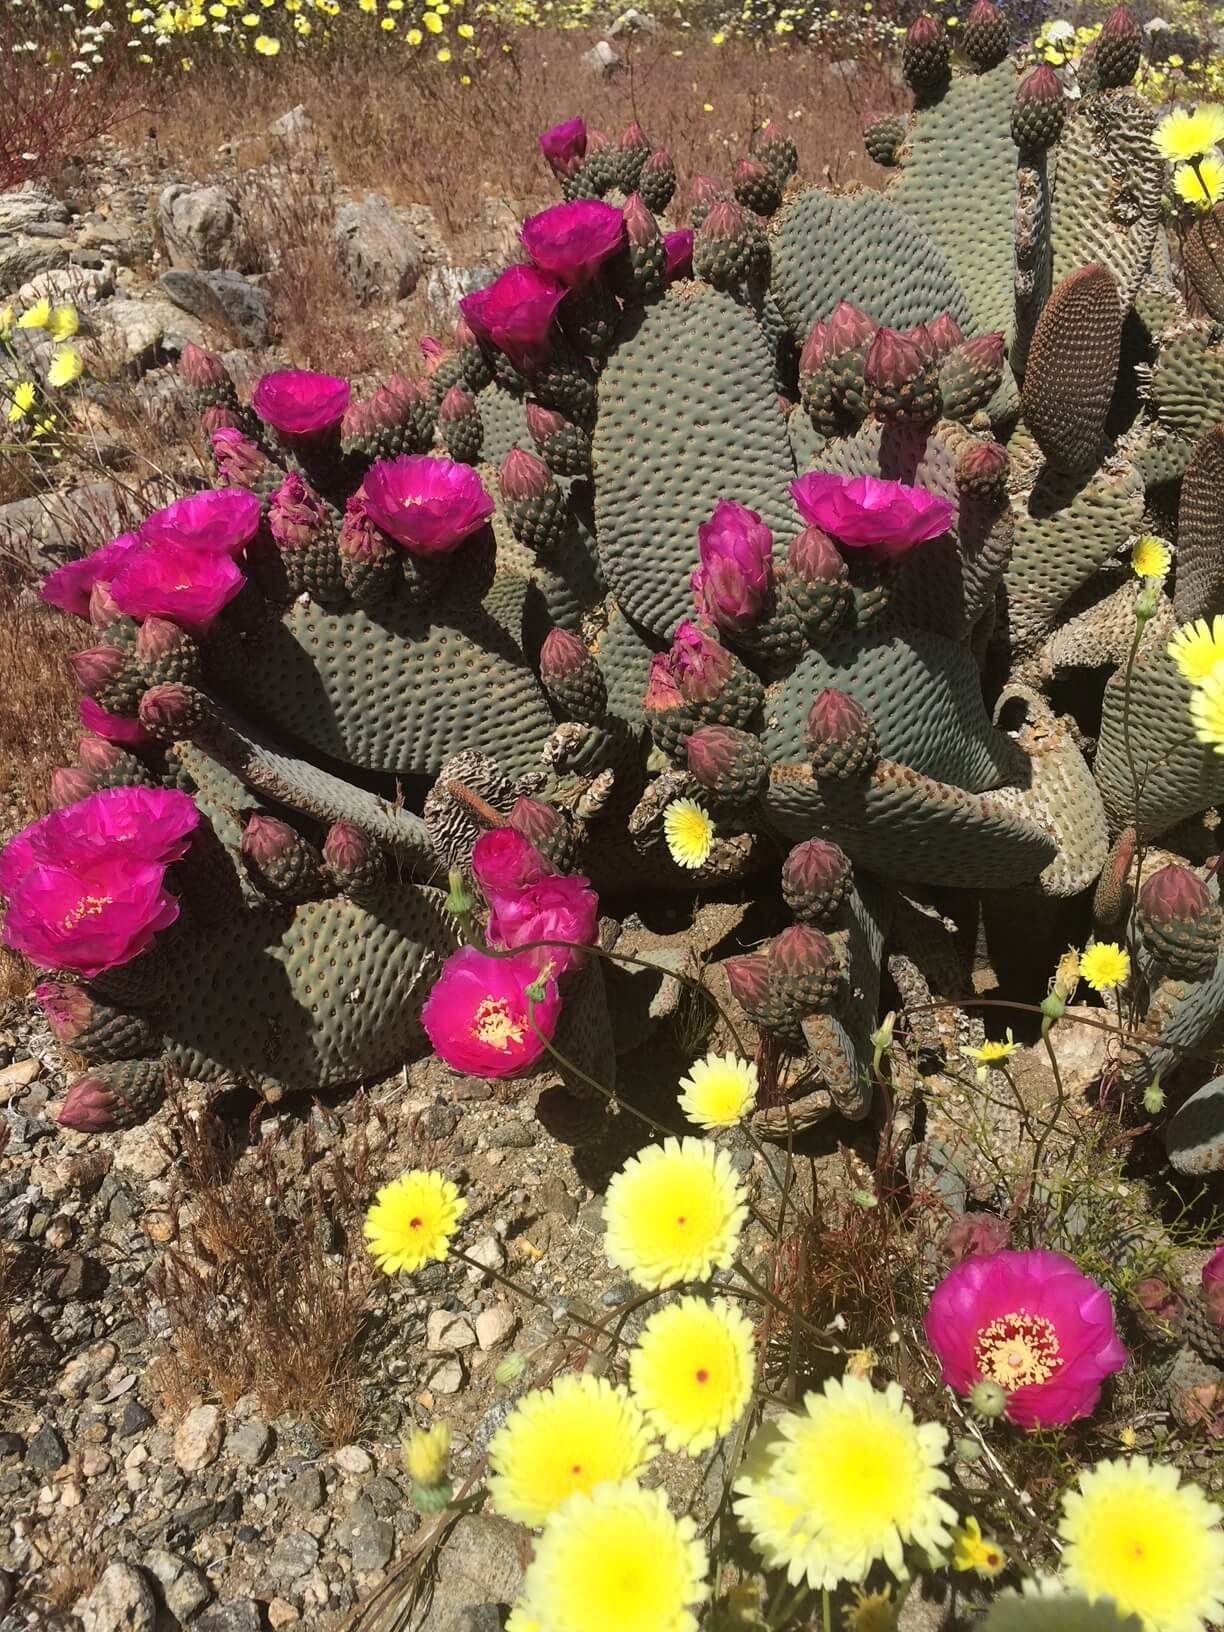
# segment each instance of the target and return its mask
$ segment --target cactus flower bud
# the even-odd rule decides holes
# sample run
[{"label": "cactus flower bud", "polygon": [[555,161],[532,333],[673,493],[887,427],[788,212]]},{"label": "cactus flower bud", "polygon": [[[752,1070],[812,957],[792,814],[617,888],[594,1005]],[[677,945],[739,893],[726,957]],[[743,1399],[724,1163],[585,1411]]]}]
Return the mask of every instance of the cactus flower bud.
[{"label": "cactus flower bud", "polygon": [[1218,960],[1224,926],[1224,914],[1207,884],[1188,867],[1171,863],[1145,881],[1139,894],[1137,919],[1143,940],[1157,964],[1170,972],[1191,978],[1201,978],[1213,972]]},{"label": "cactus flower bud", "polygon": [[174,741],[188,738],[200,722],[200,707],[199,694],[186,686],[170,683],[148,689],[144,694],[139,705],[140,724],[159,741]]},{"label": "cactus flower bud", "polygon": [[800,354],[799,373],[801,378],[814,374],[823,368],[829,356],[828,324],[818,319],[813,325]]},{"label": "cactus flower bud", "polygon": [[868,385],[878,390],[897,392],[916,379],[925,364],[923,354],[913,336],[882,326],[876,333],[867,350],[864,366],[864,376]]},{"label": "cactus flower bud", "polygon": [[986,1419],[996,1419],[1002,1416],[1007,1409],[1008,1401],[1007,1391],[997,1382],[987,1379],[981,1379],[973,1385],[968,1396],[971,1407],[977,1416]]},{"label": "cactus flower bud", "polygon": [[698,608],[721,629],[734,633],[751,628],[768,606],[772,590],[772,534],[758,513],[730,500],[720,500],[709,520],[701,524],[698,533],[701,568],[692,577],[692,587]]},{"label": "cactus flower bud", "polygon": [[619,147],[623,151],[640,149],[649,154],[651,145],[640,123],[635,119],[627,126],[620,139]]},{"label": "cactus flower bud", "polygon": [[254,441],[235,428],[223,427],[213,431],[211,438],[212,451],[219,475],[228,483],[241,486],[251,486],[267,468],[269,462]]},{"label": "cactus flower bud", "polygon": [[189,341],[182,350],[179,365],[184,378],[191,389],[198,393],[232,385],[231,377],[220,357],[193,342]]},{"label": "cactus flower bud", "polygon": [[957,458],[955,472],[957,485],[966,491],[983,495],[1000,494],[1005,490],[1010,466],[1008,451],[996,441],[977,441],[962,449]]},{"label": "cactus flower bud", "polygon": [[539,457],[520,448],[514,448],[507,456],[500,469],[498,478],[501,495],[506,500],[524,500],[541,498],[550,492],[553,486],[553,478],[547,466]]},{"label": "cactus flower bud", "polygon": [[92,1022],[96,1004],[83,987],[56,982],[42,982],[36,987],[35,996],[52,1033],[61,1044],[70,1045],[87,1030]]},{"label": "cactus flower bud", "polygon": [[870,343],[879,326],[872,317],[848,300],[842,299],[827,321],[827,335],[828,355],[832,356],[863,347]]},{"label": "cactus flower bud", "polygon": [[660,237],[660,231],[654,215],[647,207],[639,193],[633,193],[626,201],[623,212],[624,227],[628,243],[631,247],[641,249],[657,241]]},{"label": "cactus flower bud", "polygon": [[95,775],[102,775],[110,772],[127,762],[128,756],[122,748],[93,733],[86,733],[80,738],[78,748],[78,760],[82,769]]},{"label": "cactus flower bud", "polygon": [[667,276],[669,282],[691,276],[694,236],[692,229],[681,229],[663,235],[667,259]]},{"label": "cactus flower bud", "polygon": [[813,838],[794,847],[783,862],[781,880],[784,899],[800,922],[826,921],[834,917],[849,893],[853,875],[849,859],[835,843]]},{"label": "cactus flower bud", "polygon": [[544,640],[540,654],[540,675],[546,685],[555,681],[563,681],[584,668],[592,661],[590,653],[584,643],[570,632],[559,628],[553,628]]},{"label": "cactus flower bud", "polygon": [[838,961],[832,942],[823,932],[810,926],[800,924],[790,926],[779,934],[770,944],[767,956],[773,973],[790,978],[802,978],[814,973],[822,973]]},{"label": "cactus flower bud", "polygon": [[541,445],[545,443],[552,437],[563,433],[569,429],[570,422],[557,412],[534,403],[527,403],[525,413],[528,427],[534,441]]},{"label": "cactus flower bud", "polygon": [[659,149],[650,155],[642,167],[637,183],[637,187],[643,201],[651,210],[660,212],[666,209],[674,196],[677,178],[674,162],[667,150]]},{"label": "cactus flower bud", "polygon": [[227,406],[209,406],[200,414],[200,425],[205,434],[211,440],[217,430],[236,430],[238,424],[235,412]]},{"label": "cactus flower bud", "polygon": [[[949,312],[945,312],[925,326],[938,356],[944,354],[963,342],[964,337],[960,328],[954,317]],[[991,0],[978,0],[983,4],[989,4]]]},{"label": "cactus flower bud", "polygon": [[734,664],[732,654],[691,622],[684,622],[676,629],[670,654],[672,673],[682,698],[688,703],[709,702],[716,698],[732,675]]},{"label": "cactus flower bud", "polygon": [[990,1212],[975,1212],[961,1215],[951,1225],[945,1234],[941,1246],[943,1254],[956,1263],[973,1256],[986,1256],[1004,1249],[1010,1239],[1010,1227],[1005,1220]]},{"label": "cactus flower bud", "polygon": [[792,541],[788,550],[788,574],[807,584],[844,582],[848,574],[845,561],[832,540],[820,529],[813,526],[803,529]]},{"label": "cactus flower bud", "polygon": [[928,13],[923,13],[916,18],[907,31],[902,49],[902,65],[905,80],[917,92],[933,90],[948,78],[950,46],[947,30],[942,20]]},{"label": "cactus flower bud", "polygon": [[368,865],[372,853],[368,835],[357,824],[341,820],[332,824],[325,839],[322,852],[324,861],[337,873],[342,875],[360,872]]},{"label": "cactus flower bud", "polygon": [[758,738],[750,733],[719,725],[702,726],[689,736],[686,747],[688,769],[696,780],[722,800],[736,804],[758,797],[768,779],[768,761]]},{"label": "cactus flower bud", "polygon": [[1006,14],[991,0],[976,0],[964,19],[960,35],[961,46],[969,60],[981,71],[986,71],[1001,62],[1008,53],[1010,42],[1010,27]]},{"label": "cactus flower bud", "polygon": [[664,653],[653,655],[650,664],[647,687],[643,702],[644,710],[655,712],[683,707],[685,700],[677,685],[669,655]]},{"label": "cactus flower bud", "polygon": [[809,711],[806,724],[806,735],[809,747],[816,747],[850,740],[867,729],[870,723],[863,708],[846,693],[835,688],[824,688],[814,701]]},{"label": "cactus flower bud", "polygon": [[756,953],[728,958],[722,965],[731,993],[746,1013],[753,1017],[767,1005],[769,998],[769,960],[764,954]]},{"label": "cactus flower bud", "polygon": [[1021,150],[1042,151],[1058,140],[1065,119],[1066,105],[1062,86],[1052,67],[1042,64],[1029,73],[1017,88],[1011,119],[1012,139]]},{"label": "cactus flower bud", "polygon": [[692,177],[689,186],[689,195],[690,209],[709,208],[724,198],[723,192],[718,183],[708,176],[699,174]]},{"label": "cactus flower bud", "polygon": [[1177,918],[1194,918],[1211,911],[1214,901],[1207,884],[1189,868],[1178,864],[1169,864],[1154,874],[1142,886],[1139,899],[1141,911],[1152,920],[1171,921]]},{"label": "cactus flower bud", "polygon": [[1109,12],[1104,21],[1095,46],[1095,62],[1098,85],[1103,89],[1116,88],[1130,84],[1139,69],[1142,53],[1142,33],[1135,18],[1125,5],[1119,5]]},{"label": "cactus flower bud", "polygon": [[122,672],[127,661],[125,652],[119,648],[107,645],[88,649],[72,654],[69,659],[78,684],[87,695],[96,696],[114,682]]},{"label": "cactus flower bud", "polygon": [[278,546],[283,550],[303,548],[309,544],[326,516],[326,506],[304,477],[295,471],[288,475],[272,497],[268,517],[269,529]]},{"label": "cactus flower bud", "polygon": [[712,204],[699,233],[711,240],[736,240],[743,236],[746,224],[743,212],[738,204],[730,200],[721,199]]},{"label": "cactus flower bud", "polygon": [[119,1104],[116,1094],[98,1077],[88,1076],[78,1079],[69,1089],[56,1119],[60,1126],[84,1133],[97,1133],[111,1130],[116,1124],[115,1114]]},{"label": "cactus flower bud", "polygon": [[88,608],[89,621],[95,629],[104,629],[124,616],[112,594],[109,583],[97,582],[90,588]]},{"label": "cactus flower bud", "polygon": [[1132,1298],[1139,1309],[1160,1327],[1175,1329],[1179,1323],[1183,1312],[1183,1301],[1174,1289],[1162,1278],[1148,1277],[1135,1284],[1132,1293]]},{"label": "cactus flower bud", "polygon": [[61,767],[53,771],[50,780],[50,797],[55,806],[62,807],[76,803],[97,790],[97,779],[87,771],[79,767]]},{"label": "cactus flower bud", "polygon": [[189,638],[179,626],[165,619],[150,615],[143,623],[138,631],[135,646],[136,656],[144,663],[155,662],[175,654],[191,643]]},{"label": "cactus flower bud", "polygon": [[298,835],[289,825],[275,818],[254,812],[248,819],[241,838],[240,847],[243,853],[261,865],[268,865],[282,859],[291,854],[297,845]]},{"label": "cactus flower bud", "polygon": [[451,424],[468,419],[477,412],[476,400],[473,394],[462,385],[456,384],[448,389],[442,398],[438,413],[439,421],[444,424]]}]

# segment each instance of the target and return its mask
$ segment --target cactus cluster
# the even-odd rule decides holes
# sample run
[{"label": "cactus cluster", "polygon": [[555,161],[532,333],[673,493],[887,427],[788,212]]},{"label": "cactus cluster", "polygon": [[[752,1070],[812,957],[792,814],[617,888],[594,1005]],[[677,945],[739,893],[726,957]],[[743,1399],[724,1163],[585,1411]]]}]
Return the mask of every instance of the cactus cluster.
[{"label": "cactus cluster", "polygon": [[[156,1061],[241,1075],[274,1092],[389,1068],[418,1042],[420,1006],[453,935],[439,883],[489,828],[515,824],[560,868],[578,867],[614,905],[646,891],[778,883],[795,924],[725,962],[727,986],[748,1022],[806,1061],[802,1100],[759,1110],[761,1128],[866,1112],[882,968],[898,954],[928,991],[954,997],[931,891],[1079,896],[1125,853],[1114,906],[1126,895],[1130,858],[1224,795],[1224,763],[1187,732],[1188,685],[1165,649],[1176,621],[1224,612],[1218,543],[1224,361],[1213,322],[1190,316],[1169,272],[1152,113],[1130,90],[1140,35],[1122,8],[1103,33],[1090,93],[1070,104],[1048,67],[1020,75],[992,0],[976,0],[954,53],[942,21],[919,17],[904,46],[913,110],[869,125],[867,151],[892,173],[880,191],[805,185],[782,127],[767,120],[726,182],[690,177],[683,225],[674,163],[634,124],[616,141],[571,120],[540,139],[563,200],[524,223],[523,257],[463,302],[449,343],[427,342],[419,377],[397,374],[360,399],[342,379],[289,372],[265,377],[246,406],[218,358],[189,346],[181,368],[211,442],[229,520],[192,498],[52,582],[50,596],[94,625],[77,665],[92,734],[57,790],[67,800],[126,783],[191,791],[210,835],[181,881],[186,910],[174,934],[64,1003],[68,1029],[115,1116],[146,1110]],[[1224,1021],[1216,882],[1174,856],[1141,889],[1135,911],[1150,999],[1147,1080]],[[575,1051],[609,1074],[616,981],[587,981]],[[1204,216],[1186,251],[1187,275],[1216,319],[1218,222]],[[1175,545],[1173,578],[1144,585],[1129,567],[1135,541],[1155,531]],[[1170,1127],[1174,1160],[1224,1163],[1218,1093],[1190,1158]],[[682,853],[668,833],[690,805],[708,817],[713,837]]]}]

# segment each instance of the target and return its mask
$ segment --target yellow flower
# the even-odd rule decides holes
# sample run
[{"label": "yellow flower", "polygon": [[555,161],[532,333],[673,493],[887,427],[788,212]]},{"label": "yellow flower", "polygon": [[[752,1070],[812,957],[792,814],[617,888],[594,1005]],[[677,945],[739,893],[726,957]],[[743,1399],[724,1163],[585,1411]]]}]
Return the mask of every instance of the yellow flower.
[{"label": "yellow flower", "polygon": [[1012,1057],[1019,1047],[1014,1040],[1012,1029],[1008,1028],[1005,1042],[987,1041],[978,1047],[967,1047],[960,1050],[962,1056],[974,1062],[978,1066],[975,1074],[978,1082],[986,1082],[990,1068],[1003,1064]]},{"label": "yellow flower", "polygon": [[609,1183],[604,1202],[605,1237],[604,1250],[609,1262],[626,1272],[638,1285],[656,1290],[685,1282],[707,1279],[714,1270],[731,1267],[746,1214],[746,1195],[727,1152],[704,1140],[687,1136],[648,1147],[627,1161]]},{"label": "yellow flower", "polygon": [[957,1571],[972,1571],[986,1578],[994,1578],[1005,1568],[1006,1558],[1002,1548],[990,1538],[983,1538],[979,1521],[970,1515],[953,1533],[953,1545],[952,1564]]},{"label": "yellow flower", "polygon": [[436,54],[436,60],[443,63],[451,61],[451,53],[449,48],[443,47],[438,50]]},{"label": "yellow flower", "polygon": [[370,14],[377,12],[377,0],[358,0],[360,10],[365,13]]},{"label": "yellow flower", "polygon": [[50,299],[43,297],[27,308],[17,320],[16,328],[24,330],[43,329],[48,327],[52,311]]},{"label": "yellow flower", "polygon": [[1216,752],[1224,755],[1224,670],[1219,670],[1211,675],[1193,691],[1190,701],[1190,712],[1197,741],[1214,746]]},{"label": "yellow flower", "polygon": [[711,37],[711,43],[717,47],[721,47],[726,41],[726,34],[720,30]]},{"label": "yellow flower", "polygon": [[70,384],[79,379],[84,370],[84,362],[80,354],[74,348],[65,346],[56,353],[47,371],[47,384],[53,388],[59,388]]},{"label": "yellow flower", "polygon": [[260,34],[254,41],[254,48],[257,53],[270,57],[277,55],[282,47],[279,39]]},{"label": "yellow flower", "polygon": [[1173,181],[1174,189],[1180,199],[1192,207],[1205,211],[1209,209],[1224,196],[1224,160],[1216,152],[1204,156],[1194,164],[1180,164],[1174,172]]},{"label": "yellow flower", "polygon": [[14,320],[14,310],[11,304],[7,304],[0,312],[0,339],[8,341],[11,337]]},{"label": "yellow flower", "polygon": [[630,1389],[668,1450],[697,1456],[727,1434],[748,1407],[752,1394],[755,1358],[754,1332],[751,1323],[722,1299],[711,1304],[692,1295],[656,1311],[645,1325],[630,1359]]},{"label": "yellow flower", "polygon": [[[883,1561],[896,1576],[904,1573],[904,1548],[912,1544],[937,1555],[947,1547],[956,1512],[938,1493],[949,1485],[942,1464],[948,1434],[940,1424],[917,1424],[899,1385],[891,1382],[882,1393],[861,1377],[829,1379],[821,1392],[807,1395],[801,1411],[778,1419],[779,1439],[771,1448],[765,1473],[736,1483],[735,1489],[748,1499],[735,1507],[751,1531],[763,1528],[763,1552],[769,1563],[784,1565],[792,1585],[805,1578],[812,1589],[831,1588],[843,1581],[861,1582],[875,1561]],[[785,1524],[772,1519],[762,1499],[790,1518]]]},{"label": "yellow flower", "polygon": [[53,340],[61,342],[75,336],[79,331],[80,323],[77,311],[70,303],[53,308],[46,326]]},{"label": "yellow flower", "polygon": [[416,28],[409,29],[405,37],[410,45],[415,46],[419,46],[423,40],[423,35],[421,31]]},{"label": "yellow flower", "polygon": [[523,1605],[550,1632],[695,1632],[699,1624],[692,1608],[706,1602],[708,1558],[691,1517],[676,1518],[670,1511],[664,1491],[623,1482],[570,1498],[545,1529],[524,1578]]},{"label": "yellow flower", "polygon": [[1094,991],[1103,992],[1125,983],[1130,977],[1130,958],[1128,953],[1116,943],[1095,943],[1086,948],[1080,959],[1080,972],[1082,977]]},{"label": "yellow flower", "polygon": [[687,869],[699,869],[708,860],[712,847],[714,835],[714,824],[708,813],[695,800],[685,798],[671,801],[664,814],[663,823],[665,838],[670,855],[676,864]]},{"label": "yellow flower", "polygon": [[378,1191],[366,1217],[363,1233],[373,1257],[385,1273],[414,1272],[429,1262],[446,1260],[450,1241],[467,1206],[454,1183],[435,1171],[411,1170]]},{"label": "yellow flower", "polygon": [[842,1613],[846,1632],[893,1632],[897,1624],[897,1608],[893,1602],[891,1586],[880,1591],[868,1593],[861,1587],[855,1587],[853,1601]]},{"label": "yellow flower", "polygon": [[1146,535],[1138,539],[1132,551],[1131,562],[1132,570],[1138,578],[1162,581],[1167,577],[1172,561],[1172,551],[1170,546],[1158,537],[1151,535]]},{"label": "yellow flower", "polygon": [[1127,1460],[1101,1462],[1079,1475],[1078,1488],[1065,1495],[1059,1532],[1066,1544],[1061,1565],[1064,1582],[1092,1598],[1109,1597],[1123,1613],[1138,1615],[1146,1632],[1202,1632],[1208,1622],[1218,1625],[1224,1615],[1224,1532],[1220,1528],[1221,1509],[1208,1501],[1197,1484],[1181,1483],[1179,1471],[1171,1464],[1152,1464],[1145,1456]]},{"label": "yellow flower", "polygon": [[25,417],[33,407],[36,399],[36,388],[33,382],[25,381],[18,383],[13,389],[7,416],[9,421],[14,423]]},{"label": "yellow flower", "polygon": [[422,21],[426,30],[434,34],[440,34],[443,30],[444,25],[441,17],[435,11],[427,10],[423,14]]},{"label": "yellow flower", "polygon": [[632,1478],[658,1451],[641,1409],[624,1389],[591,1374],[563,1374],[548,1390],[531,1390],[520,1400],[489,1444],[489,1495],[496,1513],[532,1527],[539,1527],[573,1495],[588,1492],[604,1482]]},{"label": "yellow flower", "polygon": [[1169,642],[1166,650],[1183,676],[1194,685],[1201,684],[1224,663],[1224,616],[1216,615],[1209,625],[1205,619],[1199,619],[1180,627]]},{"label": "yellow flower", "polygon": [[260,20],[256,13],[247,12],[242,16],[241,21],[244,26],[249,28],[258,27]]},{"label": "yellow flower", "polygon": [[705,1129],[736,1126],[753,1107],[758,1089],[757,1066],[730,1053],[721,1056],[711,1053],[691,1067],[689,1075],[681,1079],[679,1104],[689,1121]]},{"label": "yellow flower", "polygon": [[1155,128],[1152,139],[1158,151],[1170,162],[1189,161],[1209,153],[1224,137],[1224,106],[1217,104],[1204,104],[1192,110],[1176,108],[1164,117]]},{"label": "yellow flower", "polygon": [[429,1490],[440,1486],[446,1478],[450,1451],[450,1426],[444,1421],[440,1421],[427,1430],[416,1430],[405,1440],[403,1452],[405,1468],[413,1482]]},{"label": "yellow flower", "polygon": [[389,32],[394,31],[396,26],[395,19],[391,17],[385,17],[380,20],[380,27],[382,31]]},{"label": "yellow flower", "polygon": [[456,26],[456,32],[459,37],[465,40],[469,41],[475,37],[475,29],[471,24],[463,23]]},{"label": "yellow flower", "polygon": [[703,102],[703,111],[708,114],[714,112],[714,107],[712,103],[708,102]]}]

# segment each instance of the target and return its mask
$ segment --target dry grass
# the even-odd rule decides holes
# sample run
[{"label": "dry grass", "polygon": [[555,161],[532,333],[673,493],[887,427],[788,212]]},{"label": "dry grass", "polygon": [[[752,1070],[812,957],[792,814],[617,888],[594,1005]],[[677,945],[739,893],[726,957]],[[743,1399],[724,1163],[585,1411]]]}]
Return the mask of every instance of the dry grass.
[{"label": "dry grass", "polygon": [[303,1178],[287,1177],[287,1151],[278,1133],[264,1140],[240,1161],[222,1123],[208,1114],[195,1121],[180,1113],[177,1126],[183,1150],[176,1203],[178,1235],[152,1285],[169,1331],[156,1371],[157,1384],[170,1409],[180,1411],[204,1394],[230,1408],[243,1394],[255,1394],[269,1418],[288,1412],[312,1422],[334,1445],[350,1442],[360,1430],[365,1410],[364,1350],[375,1275],[361,1239],[361,1196],[368,1180],[369,1150],[362,1125],[351,1143],[319,1155],[308,1126],[302,1132]]},{"label": "dry grass", "polygon": [[901,95],[889,65],[865,59],[851,76],[808,51],[764,52],[736,43],[718,48],[688,33],[647,37],[628,49],[629,69],[610,81],[597,81],[579,59],[596,35],[523,30],[511,36],[512,51],[484,66],[476,83],[466,88],[430,69],[414,69],[412,56],[366,45],[332,54],[301,53],[271,75],[263,63],[204,66],[183,80],[152,120],[158,148],[175,166],[203,177],[216,170],[216,149],[241,133],[261,133],[276,113],[303,104],[342,185],[377,189],[396,201],[429,203],[447,234],[462,248],[486,198],[503,195],[520,203],[553,201],[556,192],[535,145],[539,130],[581,111],[591,125],[616,133],[637,116],[655,143],[671,150],[681,177],[703,172],[727,180],[734,162],[746,151],[750,131],[766,112],[783,121],[798,146],[804,174],[843,185],[858,181],[878,186],[883,174],[864,157],[859,131],[868,114],[901,105]]}]

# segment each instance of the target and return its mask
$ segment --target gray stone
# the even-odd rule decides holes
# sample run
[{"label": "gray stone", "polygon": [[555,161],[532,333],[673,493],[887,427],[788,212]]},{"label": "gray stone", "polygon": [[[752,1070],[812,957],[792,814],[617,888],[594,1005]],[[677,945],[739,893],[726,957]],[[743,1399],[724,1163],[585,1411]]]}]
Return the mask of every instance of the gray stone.
[{"label": "gray stone", "polygon": [[116,1562],[108,1566],[88,1596],[75,1607],[85,1632],[154,1632],[157,1616],[156,1604],[151,1590],[141,1571],[126,1563]]},{"label": "gray stone", "polygon": [[153,1424],[154,1417],[137,1398],[127,1400],[117,1431],[117,1438],[126,1438],[142,1432]]},{"label": "gray stone", "polygon": [[118,360],[138,373],[164,359],[164,354],[177,354],[188,340],[201,345],[207,345],[207,336],[200,321],[163,298],[139,299],[119,296],[100,304],[97,309],[97,333],[101,344],[109,344],[118,354]]},{"label": "gray stone", "polygon": [[85,308],[113,294],[115,287],[113,273],[107,270],[94,270],[74,265],[40,273],[22,286],[17,295],[18,302],[24,308],[45,297],[54,304],[70,303],[79,308]]},{"label": "gray stone", "polygon": [[441,319],[453,311],[459,300],[467,294],[488,286],[497,274],[492,266],[482,264],[475,266],[462,266],[438,265],[428,272],[425,282],[425,295],[428,308]]},{"label": "gray stone", "polygon": [[581,62],[594,74],[603,79],[609,79],[624,71],[625,64],[621,56],[608,40],[601,40],[581,56]]},{"label": "gray stone", "polygon": [[304,105],[299,104],[274,120],[268,127],[268,135],[276,139],[287,142],[300,141],[312,136],[314,132],[314,125]]},{"label": "gray stone", "polygon": [[326,1487],[322,1474],[318,1469],[309,1468],[302,1471],[288,1487],[286,1493],[289,1501],[301,1511],[309,1513],[317,1510],[325,1501]]},{"label": "gray stone", "polygon": [[236,200],[218,186],[194,187],[176,183],[163,188],[158,201],[158,221],[171,266],[197,268],[201,270],[242,270],[242,216]]},{"label": "gray stone", "polygon": [[390,1522],[377,1516],[369,1502],[360,1496],[350,1509],[348,1517],[337,1533],[337,1542],[350,1553],[354,1572],[360,1575],[373,1573],[387,1567],[394,1549],[394,1529]]},{"label": "gray stone", "polygon": [[475,1329],[478,1344],[482,1351],[491,1350],[507,1339],[517,1327],[518,1319],[512,1308],[506,1303],[498,1303],[476,1316]]},{"label": "gray stone", "polygon": [[81,1399],[90,1387],[102,1380],[118,1357],[117,1345],[108,1341],[103,1341],[92,1346],[70,1360],[61,1373],[56,1384],[56,1392],[63,1397],[70,1399]]},{"label": "gray stone", "polygon": [[496,1124],[488,1130],[486,1137],[488,1145],[492,1148],[530,1148],[537,1143],[537,1135],[535,1129],[524,1122],[514,1121],[507,1121]]},{"label": "gray stone", "polygon": [[37,1472],[45,1474],[55,1472],[67,1462],[67,1452],[64,1440],[55,1428],[49,1423],[44,1423],[30,1439],[26,1452],[26,1464]]},{"label": "gray stone", "polygon": [[0,295],[9,295],[40,273],[62,267],[68,262],[68,252],[61,244],[41,241],[22,241],[7,237],[0,237]]},{"label": "gray stone", "polygon": [[631,6],[614,20],[608,31],[610,38],[618,38],[626,34],[641,32],[653,34],[657,33],[659,25],[654,17]]},{"label": "gray stone", "polygon": [[335,1465],[345,1474],[354,1477],[359,1477],[370,1473],[374,1467],[373,1459],[363,1447],[353,1444],[340,1447],[335,1453],[334,1458]]},{"label": "gray stone", "polygon": [[259,347],[267,344],[272,308],[272,299],[269,293],[238,273],[227,271],[202,271],[192,268],[178,268],[162,274],[158,283],[173,304],[212,326],[231,329],[248,346]]},{"label": "gray stone", "polygon": [[160,1584],[166,1607],[179,1622],[189,1621],[212,1599],[212,1590],[202,1572],[188,1561],[173,1553],[160,1549],[152,1549],[143,1555],[143,1565]]},{"label": "gray stone", "polygon": [[431,1353],[447,1353],[472,1346],[476,1341],[476,1335],[469,1321],[463,1316],[441,1309],[431,1311],[427,1319],[426,1346]]},{"label": "gray stone", "polygon": [[192,1474],[210,1465],[219,1454],[224,1438],[225,1431],[219,1407],[211,1405],[201,1405],[189,1412],[176,1429],[174,1437],[174,1456],[179,1469],[186,1474]]},{"label": "gray stone", "polygon": [[261,1619],[257,1603],[250,1599],[239,1599],[215,1606],[204,1613],[195,1624],[198,1632],[262,1632]]},{"label": "gray stone", "polygon": [[409,214],[379,194],[369,193],[362,201],[341,203],[336,216],[336,241],[351,284],[360,297],[403,299],[413,291],[424,269],[425,249]]},{"label": "gray stone", "polygon": [[494,1515],[472,1514],[458,1518],[437,1558],[436,1587],[431,1602],[421,1607],[407,1624],[410,1632],[460,1632],[463,1615],[475,1605],[490,1603],[513,1604],[519,1595],[524,1570],[532,1548],[529,1532],[508,1520]]},{"label": "gray stone", "polygon": [[37,184],[28,183],[16,189],[0,193],[0,232],[7,233],[30,230],[33,225],[47,223],[62,225],[69,221],[70,213],[66,205]]},{"label": "gray stone", "polygon": [[268,1424],[257,1418],[252,1418],[227,1435],[226,1448],[228,1453],[247,1466],[256,1467],[265,1460],[271,1448],[273,1437],[272,1431]]},{"label": "gray stone", "polygon": [[501,1606],[490,1603],[469,1606],[460,1613],[457,1625],[457,1632],[502,1632]]},{"label": "gray stone", "polygon": [[279,1580],[290,1582],[309,1574],[318,1561],[319,1545],[315,1537],[304,1531],[290,1531],[279,1538],[268,1560],[268,1570]]}]

